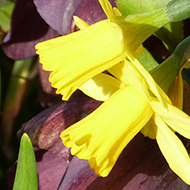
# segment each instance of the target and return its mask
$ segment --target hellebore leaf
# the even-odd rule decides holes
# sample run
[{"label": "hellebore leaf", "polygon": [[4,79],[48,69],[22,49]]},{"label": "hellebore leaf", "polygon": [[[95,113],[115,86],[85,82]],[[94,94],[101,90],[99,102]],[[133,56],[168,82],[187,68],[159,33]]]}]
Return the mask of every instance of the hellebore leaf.
[{"label": "hellebore leaf", "polygon": [[35,151],[36,155],[37,164],[37,168],[39,175],[39,185],[38,185],[40,190],[55,189],[57,189],[61,180],[62,176],[65,172],[69,163],[69,162],[65,160],[61,157],[51,153],[52,152],[41,150],[42,149],[38,149]]},{"label": "hellebore leaf", "polygon": [[95,181],[97,178],[98,180],[98,175],[94,173],[94,172],[90,167],[87,160],[83,160],[78,158],[79,157],[74,156],[69,165],[67,170],[65,174],[65,176],[63,176],[63,180],[60,184],[59,190],[66,189],[84,189],[82,190],[88,189],[88,185],[89,185]]},{"label": "hellebore leaf", "polygon": [[139,133],[129,144],[124,150],[120,156],[116,164],[108,177],[104,178],[99,177],[93,172],[88,165],[88,162],[84,160],[79,160],[76,156],[72,159],[60,185],[59,189],[82,189],[86,190],[88,189],[92,190],[101,189],[110,189],[115,190],[122,189],[126,190],[137,189],[141,190],[148,189],[154,190],[159,189],[175,189],[179,190],[188,188],[188,185],[184,183],[181,179],[170,170],[161,153],[157,146],[156,142],[147,138],[145,138]]},{"label": "hellebore leaf", "polygon": [[63,102],[53,106],[45,110],[37,115],[29,121],[23,125],[21,129],[17,132],[19,137],[25,132],[29,135],[30,138],[33,145],[33,146],[38,147],[41,149],[44,149],[61,156],[66,160],[68,160],[69,154],[69,149],[64,146],[60,137],[60,133],[69,126],[73,124],[81,119],[90,113],[100,105],[102,103],[95,100],[88,98],[75,98],[77,99],[72,99],[66,102]]},{"label": "hellebore leaf", "polygon": [[61,96],[55,93],[56,89],[54,89],[51,85],[50,81],[49,80],[49,76],[51,72],[43,70],[42,68],[42,64],[38,63],[38,69],[40,81],[39,79],[39,89],[38,87],[39,93],[39,100],[42,107],[48,107],[52,106],[56,102],[61,100]]},{"label": "hellebore leaf", "polygon": [[[106,18],[105,14],[104,14],[98,1],[96,0],[45,0],[34,0],[34,2],[36,6],[38,11],[43,19],[53,28],[61,35],[64,35],[73,32],[75,28],[75,24],[73,22],[73,16],[78,16],[89,24],[92,24],[96,22]],[[110,0],[111,1],[112,5],[116,5],[114,0]]]},{"label": "hellebore leaf", "polygon": [[35,50],[34,46],[39,42],[45,40],[55,37],[59,36],[57,32],[47,25],[37,12],[32,0],[24,1],[26,0],[18,0],[15,5],[15,7],[12,16],[11,25],[11,29],[4,39],[2,46],[4,51],[7,56],[13,59],[18,60],[25,59],[35,55]]}]

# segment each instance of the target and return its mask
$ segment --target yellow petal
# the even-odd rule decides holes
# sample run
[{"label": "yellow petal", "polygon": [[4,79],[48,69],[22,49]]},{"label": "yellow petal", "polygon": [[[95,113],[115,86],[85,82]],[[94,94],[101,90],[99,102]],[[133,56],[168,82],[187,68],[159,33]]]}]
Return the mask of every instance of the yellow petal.
[{"label": "yellow petal", "polygon": [[152,97],[151,99],[152,94],[152,92],[150,96],[149,88],[148,90],[147,84],[145,79],[132,63],[126,60],[122,61],[124,62],[121,62],[107,70],[109,71],[109,72],[124,83],[126,85],[130,85],[137,89],[136,90],[147,98],[147,100],[152,101]]},{"label": "yellow petal", "polygon": [[77,156],[81,159],[88,159],[90,165],[95,171],[99,175],[104,177],[108,175],[115,163],[117,159],[121,152],[124,148],[130,141],[141,129],[148,121],[152,115],[153,112],[147,100],[142,96],[132,87],[125,87],[115,92],[111,97],[92,113],[82,120],[68,128],[61,133],[61,137],[65,146],[71,148],[71,153]]},{"label": "yellow petal", "polygon": [[163,106],[163,108],[166,112],[168,109],[167,107],[168,103],[171,103],[170,99],[168,97],[164,92],[157,84],[152,77],[146,70],[139,62],[134,56],[129,53],[127,53],[129,59],[134,65],[139,72],[144,78],[146,81],[148,87],[151,91],[158,99],[162,104]]},{"label": "yellow petal", "polygon": [[59,93],[63,95],[63,100],[67,100],[74,91],[85,82],[89,79],[121,61],[123,58],[123,48],[121,44],[116,35],[116,29],[117,31],[117,36],[120,29],[116,24],[112,23],[111,24],[106,20],[99,22],[84,29],[65,36],[60,37],[43,42],[36,45],[37,53],[40,57],[40,61],[43,65],[43,69],[48,71],[52,71],[49,79],[53,87],[58,89],[56,93]]},{"label": "yellow petal", "polygon": [[174,82],[170,88],[168,93],[172,101],[173,105],[174,105],[180,109],[184,108],[183,107],[183,82],[182,75],[181,73],[184,68],[188,69],[189,67],[190,69],[190,58],[181,68],[178,75],[175,80]]},{"label": "yellow petal", "polygon": [[140,56],[141,55],[143,51],[143,47],[142,44],[135,50],[134,54],[138,56]]},{"label": "yellow petal", "polygon": [[145,126],[141,129],[141,133],[146,137],[148,137],[152,139],[156,139],[156,134],[154,128],[156,127],[153,119],[151,118]]},{"label": "yellow petal", "polygon": [[169,22],[169,19],[166,12],[165,12],[164,8],[160,8],[162,9],[157,9],[153,11],[139,14],[134,14],[121,17],[117,17],[113,20],[122,28],[125,41],[126,45],[126,52],[130,52],[131,54],[135,54],[134,53],[139,46],[149,37],[154,33],[160,28]]},{"label": "yellow petal", "polygon": [[156,116],[155,119],[155,123],[157,126],[156,132],[157,136],[156,139],[160,149],[165,158],[169,165],[172,170],[185,182],[190,185],[190,159],[188,154],[184,146],[177,136],[173,133],[159,116]]},{"label": "yellow petal", "polygon": [[112,22],[113,20],[113,11],[112,6],[108,0],[99,0],[99,2],[101,5],[101,6],[109,20]]},{"label": "yellow petal", "polygon": [[122,15],[118,8],[114,7],[113,8],[113,14],[116,16],[122,16]]},{"label": "yellow petal", "polygon": [[82,30],[83,29],[87,28],[88,26],[89,28],[89,24],[84,21],[78,17],[77,16],[73,16],[74,21],[77,27]]},{"label": "yellow petal", "polygon": [[190,139],[190,117],[185,113],[178,108],[172,105],[168,104],[168,112],[164,112],[162,108],[160,107],[160,103],[157,101],[153,101],[151,104],[152,107],[155,112],[175,131],[182,135],[183,136],[189,139]]},{"label": "yellow petal", "polygon": [[111,95],[121,88],[125,86],[123,83],[111,76],[103,73],[101,73],[97,75],[83,84],[83,85],[79,87],[80,90],[88,96],[100,101],[104,101],[108,99]]}]

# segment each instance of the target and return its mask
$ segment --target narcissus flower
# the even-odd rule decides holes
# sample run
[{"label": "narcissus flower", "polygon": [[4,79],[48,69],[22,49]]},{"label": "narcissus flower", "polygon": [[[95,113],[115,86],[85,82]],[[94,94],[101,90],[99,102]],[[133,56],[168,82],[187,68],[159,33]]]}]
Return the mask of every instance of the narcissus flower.
[{"label": "narcissus flower", "polygon": [[[71,153],[82,159],[88,159],[90,165],[99,176],[107,176],[114,165],[121,152],[125,147],[139,131],[152,139],[156,139],[161,151],[172,170],[183,179],[186,183],[190,184],[190,160],[186,150],[179,138],[175,135],[175,131],[187,138],[190,138],[190,118],[184,112],[172,105],[168,97],[156,84],[151,77],[135,58],[131,57],[131,62],[127,61],[118,64],[108,70],[114,77],[103,73],[96,76],[80,87],[81,90],[93,98],[106,101],[102,105],[91,114],[82,120],[62,132],[61,137],[65,145],[71,148]],[[107,90],[109,85],[110,91]]]},{"label": "narcissus flower", "polygon": [[[89,26],[78,18],[75,17],[76,22],[81,30],[72,34],[41,43],[36,46],[43,68],[52,72],[50,78],[53,87],[58,88],[57,93],[63,94],[63,99],[67,100],[74,91],[78,88],[91,97],[95,99],[105,101],[99,108],[82,120],[63,131],[61,135],[64,144],[71,149],[71,153],[82,159],[89,159],[89,164],[95,171],[99,175],[104,177],[108,175],[125,146],[130,142],[137,133],[141,131],[144,135],[157,140],[160,149],[172,170],[183,179],[186,183],[190,184],[190,160],[187,152],[183,144],[175,134],[175,131],[187,138],[190,138],[190,117],[173,105],[168,97],[156,83],[151,76],[133,56],[140,48],[142,42],[163,25],[169,21],[166,14],[163,9],[138,16],[130,16],[126,17],[120,16],[118,10],[111,7],[108,1],[104,0],[99,0],[108,18],[93,25]],[[103,73],[106,69],[111,75]],[[128,61],[124,58],[127,57]]]},{"label": "narcissus flower", "polygon": [[[88,25],[83,21],[76,17],[75,18],[75,22],[81,30],[65,36],[60,37],[40,43],[36,45],[37,52],[36,53],[40,55],[40,61],[43,65],[43,70],[52,71],[49,79],[53,87],[58,89],[56,93],[62,94],[63,100],[67,100],[73,92],[85,82],[99,73],[115,65],[124,59],[126,56],[125,52],[134,53],[134,52],[139,53],[142,42],[145,40],[157,30],[164,25],[169,22],[166,12],[162,8],[146,14],[140,14],[136,16],[121,16],[119,12],[115,7],[113,10],[108,0],[99,0],[108,18],[107,20],[104,20],[87,27]],[[81,76],[77,76],[79,72]]]}]

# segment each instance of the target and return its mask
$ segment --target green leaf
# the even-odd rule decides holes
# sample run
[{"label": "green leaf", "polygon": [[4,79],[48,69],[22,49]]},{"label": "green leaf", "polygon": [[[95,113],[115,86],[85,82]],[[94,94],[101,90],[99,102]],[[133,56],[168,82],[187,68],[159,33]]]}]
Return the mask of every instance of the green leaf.
[{"label": "green leaf", "polygon": [[161,39],[166,48],[172,53],[176,47],[183,39],[184,38],[183,33],[183,24],[181,20],[180,22],[170,23],[166,25],[156,32],[155,35],[160,39]]},{"label": "green leaf", "polygon": [[162,40],[167,49],[172,53],[176,47],[183,39],[183,33],[182,22],[179,22],[190,17],[190,10],[189,6],[190,2],[187,1],[189,0],[174,0],[170,2],[170,0],[142,0],[138,1],[132,0],[118,0],[117,4],[119,9],[123,15],[142,13],[143,13],[155,10],[161,8],[165,7],[165,11],[167,12],[170,22],[176,22],[174,23],[170,23],[166,25],[155,33],[158,38]]},{"label": "green leaf", "polygon": [[129,15],[121,17],[116,17],[115,21],[122,29],[124,38],[126,43],[127,49],[126,51],[133,52],[148,38],[158,30],[169,22],[169,20],[167,14],[164,9],[165,8],[161,8],[156,10],[148,12],[136,14]]},{"label": "green leaf", "polygon": [[32,144],[31,143],[30,139],[26,133],[25,132],[22,136],[20,146],[19,152],[18,161],[15,179],[13,190],[37,190],[38,188],[38,181],[36,163],[35,156]]},{"label": "green leaf", "polygon": [[158,64],[156,61],[150,53],[149,51],[144,48],[143,47],[143,51],[141,55],[139,56],[135,56],[139,61],[145,68],[147,71],[150,71],[159,65]]},{"label": "green leaf", "polygon": [[174,0],[170,1],[165,7],[165,10],[167,14],[170,21],[171,22],[176,22],[184,20],[190,18],[190,1],[188,0]]},{"label": "green leaf", "polygon": [[118,8],[121,12],[123,15],[134,14],[147,12],[164,7],[170,0],[137,0],[139,1],[133,0],[118,0],[117,3]]},{"label": "green leaf", "polygon": [[179,71],[182,65],[189,59],[190,55],[190,37],[188,37],[180,43],[172,54],[167,59],[154,69],[150,71],[150,73],[153,77],[155,80],[166,93],[173,82],[175,78],[179,73]]},{"label": "green leaf", "polygon": [[4,32],[8,32],[10,29],[11,17],[14,6],[14,3],[9,1],[3,0],[0,3],[0,29]]}]

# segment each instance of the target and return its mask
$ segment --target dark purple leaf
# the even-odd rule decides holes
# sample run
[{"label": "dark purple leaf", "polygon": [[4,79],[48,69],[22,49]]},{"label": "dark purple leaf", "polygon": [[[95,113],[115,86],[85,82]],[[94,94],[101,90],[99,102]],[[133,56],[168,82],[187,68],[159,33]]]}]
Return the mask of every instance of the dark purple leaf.
[{"label": "dark purple leaf", "polygon": [[[53,28],[58,31],[59,34],[64,35],[70,33],[74,31],[73,15],[79,16],[82,19],[88,23],[91,24],[106,18],[105,14],[102,10],[98,0],[34,0],[34,2],[42,18]],[[110,0],[110,1],[114,7],[115,5],[115,0]]]},{"label": "dark purple leaf", "polygon": [[39,181],[39,190],[50,190],[57,189],[62,177],[62,176],[65,172],[69,163],[66,161],[61,157],[51,153],[47,151],[43,155],[41,154],[42,150],[38,149],[40,150],[36,151],[37,166]]},{"label": "dark purple leaf", "polygon": [[[74,11],[74,15],[79,17],[90,25],[99,21],[107,18],[107,17],[102,9],[98,0],[82,0],[80,4],[77,8],[75,12]],[[113,7],[116,7],[116,0],[109,0]]]},{"label": "dark purple leaf", "polygon": [[90,167],[87,160],[82,160],[74,156],[69,165],[66,173],[63,178],[59,188],[61,190],[72,190],[70,189],[77,190],[84,190],[92,183],[97,179],[98,179],[98,177]]},{"label": "dark purple leaf", "polygon": [[60,103],[47,109],[40,113],[25,124],[22,127],[19,131],[18,134],[19,138],[25,131],[29,136],[30,138],[32,143],[35,147],[39,147],[40,149],[44,149],[61,156],[67,160],[69,155],[69,153],[68,155],[69,149],[64,146],[60,137],[60,134],[64,129],[73,124],[81,119],[86,116],[99,106],[102,103],[97,101],[86,97],[87,98],[80,98],[72,99],[68,101]]},{"label": "dark purple leaf", "polygon": [[98,177],[88,165],[88,161],[82,160],[75,158],[72,159],[65,174],[62,182],[60,186],[59,190],[69,190],[73,189],[78,190],[105,190],[109,189],[114,190],[134,190],[132,189],[144,190],[171,189],[176,190],[187,189],[189,186],[184,183],[179,177],[170,170],[155,141],[145,138],[139,133],[129,144],[124,150],[120,156],[116,164],[111,172],[107,178]]},{"label": "dark purple leaf", "polygon": [[56,89],[52,87],[50,82],[49,80],[49,76],[51,72],[43,70],[42,67],[42,66],[39,62],[38,66],[39,78],[40,79],[39,82],[39,100],[40,102],[42,107],[51,106],[52,106],[55,101],[60,100],[61,100],[61,95],[56,94]]},{"label": "dark purple leaf", "polygon": [[11,29],[10,31],[5,38],[3,42],[3,49],[7,56],[13,59],[17,60],[21,59],[25,59],[35,55],[35,46],[38,42],[42,41],[59,36],[59,34],[54,30],[50,27],[48,25],[40,16],[36,10],[36,8],[34,4],[33,5],[33,0],[17,0],[13,13],[12,18],[11,25]]},{"label": "dark purple leaf", "polygon": [[[57,189],[61,180],[62,177],[69,163],[66,161],[61,157],[53,154],[47,151],[42,150],[38,149],[35,149],[35,152],[37,164],[38,178],[38,182],[39,190],[50,190]],[[15,173],[16,169],[16,163],[7,171],[6,175],[8,187],[9,190],[11,190],[14,182]]]}]

